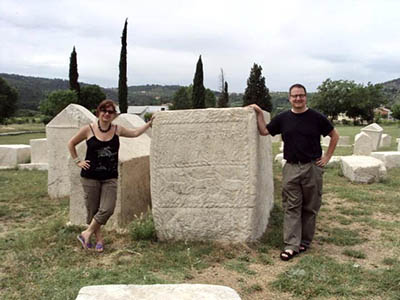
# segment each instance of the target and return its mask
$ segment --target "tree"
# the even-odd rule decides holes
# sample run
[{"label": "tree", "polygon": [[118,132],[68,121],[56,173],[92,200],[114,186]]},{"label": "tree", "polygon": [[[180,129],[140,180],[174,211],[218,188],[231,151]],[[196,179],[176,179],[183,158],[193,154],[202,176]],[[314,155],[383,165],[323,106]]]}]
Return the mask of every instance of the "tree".
[{"label": "tree", "polygon": [[45,100],[41,101],[40,106],[40,110],[43,114],[47,116],[46,121],[50,121],[53,118],[67,106],[72,103],[78,103],[78,97],[76,91],[68,90],[57,90],[59,91],[54,91],[49,94]]},{"label": "tree", "polygon": [[125,21],[123,32],[122,31],[121,44],[122,44],[121,49],[120,57],[119,70],[120,71],[119,76],[118,95],[120,112],[122,113],[126,113],[128,104],[127,101],[128,90],[127,85],[127,18]]},{"label": "tree", "polygon": [[201,54],[196,65],[196,70],[193,82],[192,104],[192,108],[198,109],[205,108],[205,88],[203,84],[203,66],[201,58]]},{"label": "tree", "polygon": [[215,95],[211,90],[207,88],[205,91],[205,107],[208,108],[215,108],[216,104],[216,99]]},{"label": "tree", "polygon": [[182,87],[177,90],[173,96],[172,103],[174,104],[169,108],[173,110],[188,109],[192,108],[191,94],[192,88],[190,87]]},{"label": "tree", "polygon": [[400,120],[400,103],[395,103],[397,104],[394,104],[391,108],[393,118],[398,119],[396,120]]},{"label": "tree", "polygon": [[79,78],[77,63],[77,54],[75,50],[75,46],[74,46],[70,57],[69,74],[69,80],[70,88],[71,90],[75,90],[79,99],[80,93],[80,86],[78,82],[78,76]]},{"label": "tree", "polygon": [[10,117],[14,114],[17,109],[18,94],[16,90],[8,85],[8,84],[4,79],[0,77],[0,123],[3,123],[5,119]]},{"label": "tree", "polygon": [[78,103],[83,106],[92,111],[92,110],[96,109],[99,103],[106,98],[106,95],[98,85],[86,85],[88,86],[83,86],[80,93],[79,101]]},{"label": "tree", "polygon": [[250,75],[247,81],[247,86],[243,98],[243,107],[252,104],[256,104],[262,109],[271,112],[272,110],[272,106],[271,97],[269,93],[269,89],[265,86],[265,79],[262,75],[262,67],[254,63],[254,64],[251,70]]},{"label": "tree", "polygon": [[229,107],[229,97],[228,88],[228,84],[229,83],[225,82],[224,87],[224,89],[220,95],[218,99],[218,104],[217,106],[221,108],[225,107]]}]

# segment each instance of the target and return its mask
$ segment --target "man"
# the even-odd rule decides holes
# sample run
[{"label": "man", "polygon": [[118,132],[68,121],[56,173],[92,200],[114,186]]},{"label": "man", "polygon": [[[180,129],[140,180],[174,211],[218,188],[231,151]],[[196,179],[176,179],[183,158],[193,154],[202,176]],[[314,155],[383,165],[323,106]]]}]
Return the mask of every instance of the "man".
[{"label": "man", "polygon": [[[299,253],[305,251],[309,248],[313,238],[315,230],[316,217],[321,205],[323,167],[328,163],[334,152],[339,136],[336,130],[325,116],[307,106],[307,97],[306,88],[300,84],[293,84],[289,90],[289,100],[291,104],[291,109],[283,112],[272,119],[267,126],[261,109],[255,104],[249,105],[256,110],[258,130],[261,135],[272,135],[281,134],[284,142],[284,158],[287,162],[283,168],[282,191],[284,214],[284,226],[283,231],[285,247],[279,257],[286,262]],[[330,137],[330,142],[326,152],[323,156],[320,141],[321,135]]]}]

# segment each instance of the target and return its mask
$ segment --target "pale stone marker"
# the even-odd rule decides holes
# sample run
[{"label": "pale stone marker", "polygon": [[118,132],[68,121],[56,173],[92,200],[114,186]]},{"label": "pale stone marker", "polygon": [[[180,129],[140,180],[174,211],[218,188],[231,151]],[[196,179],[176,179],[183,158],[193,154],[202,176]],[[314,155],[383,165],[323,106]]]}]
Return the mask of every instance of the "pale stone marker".
[{"label": "pale stone marker", "polygon": [[355,139],[353,153],[355,155],[370,155],[370,154],[373,150],[372,138],[367,134],[363,132],[361,132],[355,136]]},{"label": "pale stone marker", "polygon": [[361,132],[363,132],[370,136],[372,140],[373,151],[378,149],[380,142],[381,137],[383,132],[383,128],[377,124],[375,123],[373,123],[361,129]]},{"label": "pale stone marker", "polygon": [[43,170],[48,170],[48,155],[47,140],[46,138],[42,138],[40,139],[32,139],[30,140],[31,152],[31,159],[29,164],[18,164],[18,168],[21,169],[27,169],[34,170],[32,169]]},{"label": "pale stone marker", "polygon": [[[251,108],[228,108],[226,109],[206,109],[158,112],[153,124],[151,152],[151,186],[153,210],[153,216],[157,233],[160,240],[210,240],[233,241],[254,241],[262,235],[267,225],[270,211],[273,205],[273,187],[271,137],[260,136],[257,129],[256,114]],[[265,113],[266,122],[269,122],[269,114]]]},{"label": "pale stone marker", "polygon": [[51,198],[56,198],[68,196],[70,195],[70,181],[68,167],[69,152],[67,148],[67,144],[71,137],[83,126],[96,121],[96,117],[88,110],[84,107],[76,104],[70,104],[55,117],[46,125],[46,133],[48,148],[48,162],[49,166],[48,175],[48,193]]},{"label": "pale stone marker", "polygon": [[[145,134],[143,134],[136,138],[128,138],[120,137],[120,144],[118,168],[119,173],[117,195],[117,201],[115,210],[107,225],[111,227],[123,227],[130,223],[135,217],[149,211],[151,201],[150,190],[150,165],[149,156],[151,139]],[[80,170],[70,158],[68,164],[71,183],[69,219],[71,223],[79,225],[86,224],[86,209],[84,205],[84,198],[83,189],[80,182]],[[126,118],[131,119],[128,114],[121,114],[118,118],[113,121],[113,124],[121,125],[127,128],[133,128],[133,126]],[[84,158],[86,151],[86,140],[76,146],[79,157]]]},{"label": "pale stone marker", "polygon": [[[337,146],[348,147],[346,146],[351,146],[350,143],[350,137],[348,136],[340,136],[338,141]],[[330,142],[330,136],[324,136],[326,137],[322,137],[322,143],[321,141],[322,146],[328,147]]]},{"label": "pale stone marker", "polygon": [[398,151],[385,151],[383,152],[373,152],[372,151],[371,156],[376,158],[382,161],[387,169],[396,168],[400,167],[400,152]]},{"label": "pale stone marker", "polygon": [[387,172],[383,162],[376,158],[369,156],[353,155],[351,156],[342,156],[341,164],[343,175],[351,181],[357,183],[368,183],[377,182],[386,177]]},{"label": "pale stone marker", "polygon": [[166,284],[144,285],[121,285],[108,285],[88,286],[81,288],[77,297],[76,300],[239,300],[241,299],[237,292],[231,288],[224,286],[201,284]]},{"label": "pale stone marker", "polygon": [[0,145],[0,168],[4,169],[11,168],[16,168],[18,164],[22,163],[26,163],[29,162],[30,158],[31,148],[29,145],[19,144],[16,144],[12,145]]},{"label": "pale stone marker", "polygon": [[389,147],[391,146],[391,142],[392,138],[390,135],[386,134],[382,134],[380,143],[379,147]]}]

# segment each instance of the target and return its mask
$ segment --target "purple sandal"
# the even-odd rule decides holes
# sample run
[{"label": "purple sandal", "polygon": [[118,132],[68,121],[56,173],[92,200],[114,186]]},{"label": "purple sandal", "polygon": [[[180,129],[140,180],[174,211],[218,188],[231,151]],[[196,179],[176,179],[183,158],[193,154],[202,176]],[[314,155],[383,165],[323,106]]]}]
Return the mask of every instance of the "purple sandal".
[{"label": "purple sandal", "polygon": [[98,253],[102,253],[104,250],[104,245],[101,243],[97,243],[95,247],[95,248]]}]

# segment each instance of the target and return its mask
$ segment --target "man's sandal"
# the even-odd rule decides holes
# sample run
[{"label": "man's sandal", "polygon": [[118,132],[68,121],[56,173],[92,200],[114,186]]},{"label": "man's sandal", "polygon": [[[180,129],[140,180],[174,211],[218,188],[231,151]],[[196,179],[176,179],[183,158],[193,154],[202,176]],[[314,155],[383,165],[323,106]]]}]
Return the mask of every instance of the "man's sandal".
[{"label": "man's sandal", "polygon": [[298,254],[298,252],[293,251],[292,253],[288,251],[290,250],[285,250],[280,253],[280,259],[284,261],[288,261],[292,259],[292,258]]}]

